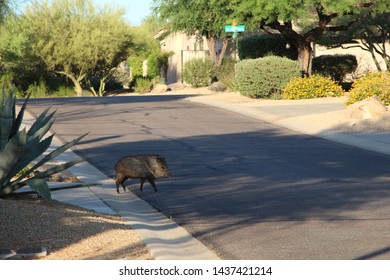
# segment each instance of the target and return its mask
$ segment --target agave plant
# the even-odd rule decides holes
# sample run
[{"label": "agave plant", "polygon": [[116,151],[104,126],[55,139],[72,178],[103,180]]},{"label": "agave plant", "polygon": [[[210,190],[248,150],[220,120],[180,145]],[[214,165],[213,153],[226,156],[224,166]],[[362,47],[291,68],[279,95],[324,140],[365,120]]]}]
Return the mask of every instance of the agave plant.
[{"label": "agave plant", "polygon": [[[10,194],[22,187],[28,185],[42,197],[47,200],[51,199],[50,189],[44,178],[60,172],[84,160],[82,159],[76,160],[59,165],[42,172],[33,172],[43,165],[56,157],[74,145],[86,135],[85,134],[67,143],[45,155],[44,154],[51,144],[54,134],[44,138],[52,126],[55,112],[49,113],[49,109],[46,110],[39,116],[28,130],[25,128],[21,129],[21,125],[29,98],[28,96],[16,116],[16,99],[14,96],[12,89],[6,98],[4,87],[0,99],[0,197]],[[32,162],[42,156],[42,158],[35,163]],[[31,178],[27,176],[33,174]]]}]

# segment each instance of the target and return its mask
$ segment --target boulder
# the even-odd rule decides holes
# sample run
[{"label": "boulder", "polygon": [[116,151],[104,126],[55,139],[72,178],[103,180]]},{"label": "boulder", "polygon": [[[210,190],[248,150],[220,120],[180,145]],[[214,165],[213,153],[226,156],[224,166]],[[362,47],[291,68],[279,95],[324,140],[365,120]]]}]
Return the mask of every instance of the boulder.
[{"label": "boulder", "polygon": [[211,91],[222,92],[226,90],[227,88],[227,87],[224,83],[220,82],[215,82],[213,83],[207,88]]},{"label": "boulder", "polygon": [[177,83],[173,83],[168,85],[171,90],[174,91],[178,91],[183,89],[186,87],[182,84],[184,83],[178,82]]},{"label": "boulder", "polygon": [[158,94],[159,93],[163,93],[169,91],[170,89],[167,85],[163,84],[156,84],[153,88],[151,92],[152,93]]},{"label": "boulder", "polygon": [[388,110],[388,109],[381,101],[378,96],[373,96],[363,100],[350,105],[346,108],[346,112],[347,114],[350,118],[361,119],[368,119],[370,118],[384,115]]}]

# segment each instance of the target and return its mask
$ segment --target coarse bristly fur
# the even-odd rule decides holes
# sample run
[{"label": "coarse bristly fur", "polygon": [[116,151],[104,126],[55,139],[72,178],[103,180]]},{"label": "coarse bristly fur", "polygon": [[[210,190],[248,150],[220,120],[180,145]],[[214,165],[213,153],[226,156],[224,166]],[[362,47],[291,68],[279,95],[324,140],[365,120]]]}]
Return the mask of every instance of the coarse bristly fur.
[{"label": "coarse bristly fur", "polygon": [[165,178],[171,177],[171,174],[167,166],[165,158],[160,155],[129,155],[122,158],[117,162],[115,166],[116,178],[116,189],[119,194],[119,185],[121,185],[125,192],[126,190],[124,183],[127,179],[140,179],[140,190],[143,191],[143,185],[146,179],[151,184],[155,192],[158,192],[157,187],[156,189],[155,179],[164,177]]}]

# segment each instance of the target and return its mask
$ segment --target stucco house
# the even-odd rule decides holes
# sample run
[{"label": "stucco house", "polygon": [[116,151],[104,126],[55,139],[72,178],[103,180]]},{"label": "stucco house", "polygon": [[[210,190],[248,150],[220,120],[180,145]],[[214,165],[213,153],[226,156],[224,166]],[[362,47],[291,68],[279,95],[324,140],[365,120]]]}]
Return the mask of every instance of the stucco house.
[{"label": "stucco house", "polygon": [[[184,63],[192,58],[209,57],[209,51],[206,40],[205,38],[200,38],[196,36],[188,36],[183,33],[171,33],[166,36],[164,34],[165,30],[162,30],[154,37],[160,41],[161,49],[165,51],[172,51],[174,54],[169,58],[166,82],[168,84],[179,82],[183,82],[181,73],[182,73]],[[370,53],[359,48],[335,48],[329,49],[320,45],[313,45],[314,57],[323,55],[336,54],[352,54],[357,58],[358,66],[356,76],[358,76],[369,71],[377,71],[377,69]],[[227,52],[227,55],[234,55],[234,44],[232,44]],[[386,62],[378,54],[377,58],[381,65],[384,66]],[[218,44],[216,48],[217,52],[220,51],[222,44]],[[382,69],[386,69],[383,66]]]}]

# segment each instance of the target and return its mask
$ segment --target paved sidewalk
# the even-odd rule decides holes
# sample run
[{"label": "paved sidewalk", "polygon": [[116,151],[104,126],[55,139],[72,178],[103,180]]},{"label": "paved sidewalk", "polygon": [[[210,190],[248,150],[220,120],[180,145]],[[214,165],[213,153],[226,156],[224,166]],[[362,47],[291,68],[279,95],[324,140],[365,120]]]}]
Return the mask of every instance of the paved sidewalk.
[{"label": "paved sidewalk", "polygon": [[[89,164],[84,162],[69,170],[85,183],[96,183],[100,185],[92,187],[53,192],[53,198],[60,201],[78,205],[85,208],[108,214],[119,214],[128,221],[130,226],[137,232],[144,241],[154,258],[158,260],[169,259],[173,260],[196,259],[203,260],[220,259],[217,255],[196,239],[191,236],[186,230],[175,223],[153,208],[147,203],[130,192],[119,195],[115,192],[114,181]],[[293,118],[301,115],[336,111],[342,109],[343,103],[315,104],[301,104],[281,106],[267,106],[231,104],[225,102],[211,101],[206,98],[189,99],[190,101],[220,108],[265,121],[299,132],[350,145],[356,146],[365,149],[390,155],[390,132],[366,133],[347,133],[325,130],[321,127],[312,125],[308,123],[297,123]],[[79,158],[72,151],[68,151],[56,159],[65,162]],[[52,149],[62,144],[54,137]],[[32,121],[32,117],[26,114],[26,124]]]}]

